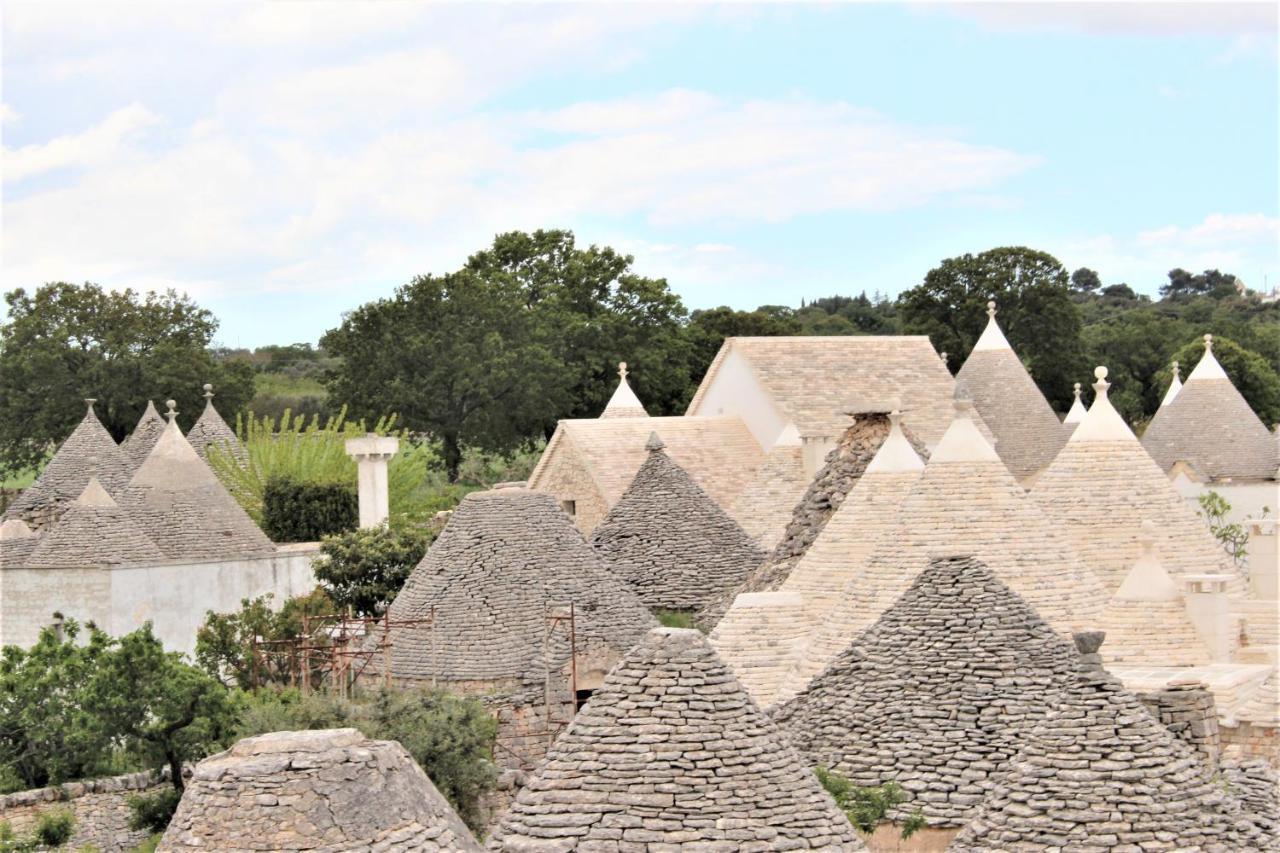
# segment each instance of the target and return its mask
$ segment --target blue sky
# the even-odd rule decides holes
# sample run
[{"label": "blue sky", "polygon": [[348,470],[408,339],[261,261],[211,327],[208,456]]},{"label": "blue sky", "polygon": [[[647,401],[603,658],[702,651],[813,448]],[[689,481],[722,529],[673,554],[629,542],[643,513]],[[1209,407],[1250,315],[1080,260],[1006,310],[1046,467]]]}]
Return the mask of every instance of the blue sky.
[{"label": "blue sky", "polygon": [[900,292],[946,256],[1023,243],[1151,294],[1173,266],[1229,269],[1255,289],[1280,284],[1280,143],[1275,4],[686,5],[433,5],[386,0],[380,3],[91,5],[5,3],[3,14],[3,288],[58,279],[189,292],[223,321],[218,340],[233,347],[316,339],[347,310],[421,273],[449,271],[502,230],[560,227],[631,253],[640,273],[665,276],[690,308],[790,303],[831,293]]}]

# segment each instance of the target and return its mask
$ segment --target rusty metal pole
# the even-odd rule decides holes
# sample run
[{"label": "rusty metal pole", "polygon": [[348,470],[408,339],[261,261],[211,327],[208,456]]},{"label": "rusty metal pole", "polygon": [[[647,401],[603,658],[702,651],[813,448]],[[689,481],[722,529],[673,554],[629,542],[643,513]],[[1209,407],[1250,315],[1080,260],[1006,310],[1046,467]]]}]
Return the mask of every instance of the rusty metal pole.
[{"label": "rusty metal pole", "polygon": [[571,600],[569,607],[568,615],[570,662],[570,706],[575,716],[578,709],[577,694],[576,638],[576,629],[574,604]]}]

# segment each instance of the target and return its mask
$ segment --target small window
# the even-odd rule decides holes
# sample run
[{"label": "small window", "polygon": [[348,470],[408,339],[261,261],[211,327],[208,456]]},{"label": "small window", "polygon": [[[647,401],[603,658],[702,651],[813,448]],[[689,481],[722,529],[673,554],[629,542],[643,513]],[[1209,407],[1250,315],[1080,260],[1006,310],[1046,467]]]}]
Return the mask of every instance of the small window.
[{"label": "small window", "polygon": [[572,517],[576,515],[576,500],[562,500],[560,503],[562,508],[568,515]]},{"label": "small window", "polygon": [[581,709],[593,694],[594,690],[584,689],[576,690],[575,697],[575,712]]}]

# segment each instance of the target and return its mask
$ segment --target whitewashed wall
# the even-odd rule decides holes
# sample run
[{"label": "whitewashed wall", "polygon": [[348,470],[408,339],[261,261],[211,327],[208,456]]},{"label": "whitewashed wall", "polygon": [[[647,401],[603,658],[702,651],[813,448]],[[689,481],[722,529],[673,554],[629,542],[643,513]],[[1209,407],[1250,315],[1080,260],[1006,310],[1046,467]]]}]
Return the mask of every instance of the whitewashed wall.
[{"label": "whitewashed wall", "polygon": [[697,408],[687,413],[693,416],[737,415],[741,418],[766,453],[773,447],[786,424],[772,401],[761,386],[754,372],[745,358],[735,349],[731,349],[722,363]]}]

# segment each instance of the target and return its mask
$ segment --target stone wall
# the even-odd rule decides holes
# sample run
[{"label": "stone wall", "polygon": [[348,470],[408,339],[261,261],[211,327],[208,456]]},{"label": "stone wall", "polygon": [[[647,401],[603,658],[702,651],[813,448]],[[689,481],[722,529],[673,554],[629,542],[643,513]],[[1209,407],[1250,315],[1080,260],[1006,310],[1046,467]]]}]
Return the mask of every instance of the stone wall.
[{"label": "stone wall", "polygon": [[102,853],[118,853],[133,849],[149,836],[145,831],[135,831],[128,828],[130,812],[127,802],[128,796],[160,789],[170,782],[148,771],[13,793],[0,797],[0,821],[7,822],[19,837],[33,830],[41,814],[48,812],[70,810],[76,818],[73,836],[65,849],[76,850],[90,845]]},{"label": "stone wall", "polygon": [[538,474],[537,481],[529,480],[529,488],[553,495],[563,508],[568,500],[573,502],[573,510],[570,514],[576,527],[584,536],[588,536],[607,514],[610,508],[599,490],[568,435],[563,433],[556,445],[548,450],[552,455]]},{"label": "stone wall", "polygon": [[1238,721],[1233,723],[1224,723],[1220,729],[1222,745],[1244,757],[1259,757],[1264,759],[1280,771],[1280,730],[1273,726],[1262,726],[1247,722]]},{"label": "stone wall", "polygon": [[1172,681],[1165,689],[1146,693],[1136,693],[1138,698],[1167,729],[1198,752],[1211,772],[1219,768],[1222,748],[1218,717],[1213,695],[1202,682],[1195,681]]}]

